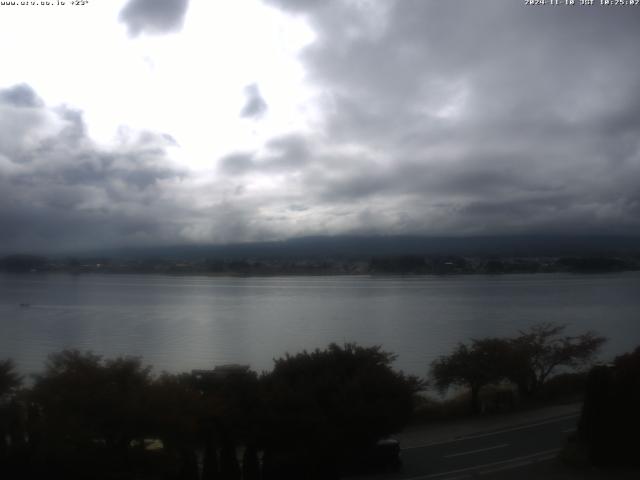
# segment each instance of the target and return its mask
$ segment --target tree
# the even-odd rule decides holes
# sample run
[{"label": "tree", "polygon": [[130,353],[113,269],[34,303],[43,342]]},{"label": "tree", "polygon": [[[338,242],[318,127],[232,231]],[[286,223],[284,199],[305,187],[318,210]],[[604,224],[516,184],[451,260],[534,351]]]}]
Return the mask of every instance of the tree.
[{"label": "tree", "polygon": [[472,341],[470,346],[460,343],[454,352],[449,355],[441,356],[431,364],[431,376],[434,380],[437,388],[443,392],[453,385],[469,387],[471,394],[471,411],[475,413],[480,411],[479,393],[483,386],[500,381],[505,375],[505,361],[509,357],[511,349],[508,340],[497,338],[489,338]]},{"label": "tree", "polygon": [[376,347],[365,348],[350,343],[341,347],[332,343],[327,349],[301,353],[276,360],[273,371],[261,378],[268,412],[266,429],[267,433],[265,459],[287,458],[290,465],[306,465],[307,471],[298,472],[298,476],[325,475],[320,478],[331,478],[336,468],[360,449],[374,444],[379,439],[402,429],[409,419],[413,409],[414,394],[421,388],[421,382],[392,369],[391,365],[395,356]]},{"label": "tree", "polygon": [[182,445],[194,446],[198,443],[199,431],[198,419],[203,419],[201,394],[193,388],[191,376],[187,374],[172,374],[164,373],[151,384],[151,391],[152,401],[147,415],[150,420],[150,431],[152,435],[161,438],[165,451],[180,452]]},{"label": "tree", "polygon": [[152,381],[151,372],[151,367],[142,365],[141,359],[137,357],[120,357],[104,361],[102,371],[104,382],[102,389],[103,401],[106,406],[102,413],[101,419],[102,423],[99,427],[109,446],[116,449],[126,456],[131,441],[135,439],[142,439],[148,430],[148,417],[147,412],[152,401],[149,387]]},{"label": "tree", "polygon": [[14,393],[22,384],[22,378],[15,370],[15,365],[13,361],[9,359],[0,361],[0,399],[2,399],[5,395],[8,396]]},{"label": "tree", "polygon": [[19,409],[17,404],[13,401],[13,397],[16,391],[22,384],[22,378],[16,373],[13,361],[9,360],[0,361],[0,463],[3,463],[5,457],[9,451],[9,447],[7,443],[7,437],[19,438],[21,436],[16,434],[16,430],[20,431],[19,418]]},{"label": "tree", "polygon": [[483,386],[507,379],[514,383],[523,397],[530,397],[536,394],[554,372],[561,368],[577,368],[587,364],[595,355],[606,339],[591,332],[576,336],[562,335],[566,326],[546,322],[535,325],[514,338],[489,338],[472,341],[470,346],[459,344],[453,354],[442,356],[431,364],[431,375],[435,381],[435,385],[443,392],[452,385],[467,386],[471,392],[471,408],[474,413],[480,411],[479,393]]},{"label": "tree", "polygon": [[205,443],[203,461],[202,480],[220,480],[219,465],[217,455],[217,451],[215,447],[211,441]]},{"label": "tree", "polygon": [[262,410],[262,403],[259,390],[260,386],[257,374],[246,367],[240,366],[236,369],[201,371],[191,375],[191,386],[201,394],[204,413],[207,417],[203,426],[220,437],[224,436],[247,443],[254,442],[259,433],[258,419]]},{"label": "tree", "polygon": [[149,408],[150,398],[149,386],[151,381],[150,367],[143,367],[139,358],[127,357],[104,361],[101,357],[90,352],[82,352],[75,350],[66,350],[49,356],[44,373],[36,377],[31,398],[42,408],[44,425],[48,438],[48,446],[55,450],[65,445],[75,451],[90,449],[95,450],[95,445],[105,445],[107,452],[118,454],[117,458],[126,461],[131,440],[142,438],[146,429],[145,420]]},{"label": "tree", "polygon": [[571,336],[563,335],[567,325],[559,325],[548,322],[544,322],[533,326],[525,331],[521,331],[519,336],[511,341],[512,352],[508,361],[509,370],[507,377],[516,384],[521,395],[528,397],[535,395],[539,389],[557,369],[564,367],[575,369],[588,364],[594,357],[606,339],[592,332],[588,332],[577,336]]},{"label": "tree", "polygon": [[246,447],[243,455],[242,468],[242,476],[243,480],[259,480],[260,476],[260,466],[259,462],[257,448],[251,444]]},{"label": "tree", "polygon": [[640,412],[638,408],[640,404],[640,346],[633,352],[616,357],[612,365],[593,367],[589,373],[585,397],[578,428],[579,439],[586,447],[586,452],[591,463],[597,466],[640,466],[637,450],[637,436],[640,429]]},{"label": "tree", "polygon": [[241,472],[237,457],[236,456],[236,448],[230,438],[227,438],[222,440],[222,445],[220,451],[220,476],[221,480],[240,480]]}]

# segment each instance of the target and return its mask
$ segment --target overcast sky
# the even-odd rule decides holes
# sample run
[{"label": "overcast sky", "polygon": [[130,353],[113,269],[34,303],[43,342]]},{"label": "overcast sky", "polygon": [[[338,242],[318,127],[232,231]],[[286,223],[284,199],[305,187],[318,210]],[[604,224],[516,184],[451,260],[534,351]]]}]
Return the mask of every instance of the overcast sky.
[{"label": "overcast sky", "polygon": [[109,246],[239,242],[342,233],[456,235],[547,233],[640,235],[640,6],[526,6],[521,0],[90,0],[85,6],[0,6],[0,224],[0,252],[70,250]]}]

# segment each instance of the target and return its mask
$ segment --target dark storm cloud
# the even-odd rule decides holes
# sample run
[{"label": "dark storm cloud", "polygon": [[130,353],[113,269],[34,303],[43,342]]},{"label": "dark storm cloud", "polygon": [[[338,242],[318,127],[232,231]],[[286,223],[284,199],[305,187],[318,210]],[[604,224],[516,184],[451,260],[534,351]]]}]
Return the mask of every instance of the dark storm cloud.
[{"label": "dark storm cloud", "polygon": [[297,170],[307,165],[310,161],[312,157],[311,148],[308,143],[308,139],[305,136],[296,134],[291,134],[272,139],[266,145],[264,157],[260,165],[264,168],[274,170]]},{"label": "dark storm cloud", "polygon": [[234,153],[222,158],[219,162],[219,169],[226,174],[233,174],[231,175],[241,174],[245,172],[253,170],[255,168],[254,157],[254,153]]},{"label": "dark storm cloud", "polygon": [[[175,142],[170,137],[160,134],[122,130],[117,143],[110,147],[97,146],[88,136],[82,113],[67,106],[49,108],[40,102],[29,101],[29,117],[24,118],[23,108],[15,108],[15,99],[38,98],[29,86],[0,90],[0,99],[13,98],[14,102],[0,104],[0,118],[13,126],[13,131],[0,130],[0,252],[30,249],[49,251],[140,243],[144,244],[183,240],[181,233],[194,212],[171,195],[186,176],[185,172],[172,165],[165,148]],[[31,92],[26,96],[14,92]]]},{"label": "dark storm cloud", "polygon": [[241,116],[247,118],[259,118],[265,114],[268,108],[267,104],[260,93],[258,85],[255,84],[245,87],[246,103],[241,112]]},{"label": "dark storm cloud", "polygon": [[188,8],[189,0],[129,0],[120,13],[119,18],[126,25],[131,36],[136,36],[142,33],[155,34],[160,34],[167,33],[179,30],[183,24],[184,18]]},{"label": "dark storm cloud", "polygon": [[262,173],[267,174],[272,173],[295,172],[305,167],[313,157],[307,139],[302,135],[292,134],[271,139],[260,152],[237,152],[226,156],[219,160],[218,167],[222,173],[230,175],[242,175],[252,173]]},{"label": "dark storm cloud", "polygon": [[[240,145],[198,178],[175,167],[168,156],[176,141],[168,135],[122,129],[113,145],[102,147],[91,141],[81,112],[67,105],[48,109],[27,84],[0,91],[0,247],[5,250],[17,246],[54,246],[58,249],[100,245],[263,240],[311,234],[367,233],[474,234],[533,233],[640,234],[640,64],[637,60],[637,46],[640,42],[640,9],[629,7],[528,7],[514,0],[462,0],[454,2],[411,0],[380,2],[372,0],[271,0],[267,3],[308,24],[316,39],[299,54],[307,80],[315,92],[312,121],[251,149]],[[187,3],[130,1],[121,14],[132,35],[167,31],[180,27]],[[252,120],[267,110],[256,84],[247,89],[247,101],[240,114]]]},{"label": "dark storm cloud", "polygon": [[[265,2],[304,17],[318,37],[301,55],[308,75],[319,91],[324,125],[309,142],[327,147],[330,153],[309,153],[300,180],[315,205],[332,205],[353,216],[354,228],[383,225],[396,232],[435,233],[495,233],[561,231],[640,233],[636,184],[640,184],[640,96],[640,64],[635,61],[640,34],[640,9],[591,6],[537,8],[506,0],[439,2],[412,0],[389,2],[358,1],[310,2],[271,0]],[[376,210],[377,220],[367,213]]]},{"label": "dark storm cloud", "polygon": [[[175,139],[167,134],[122,127],[118,130],[115,140],[108,145],[100,145],[91,139],[81,111],[66,105],[51,107],[31,101],[32,107],[16,106],[14,92],[33,92],[28,86],[0,90],[0,98],[14,100],[0,102],[0,255],[19,251],[54,252],[73,252],[101,247],[163,245],[196,242],[235,242],[277,237],[272,223],[281,217],[269,211],[269,205],[279,200],[258,195],[243,182],[227,178],[204,178],[174,164],[168,150],[178,145]],[[284,137],[273,140],[273,151],[266,149],[275,169],[280,161],[289,162],[288,156],[302,152],[302,138]]]},{"label": "dark storm cloud", "polygon": [[38,97],[33,89],[28,84],[20,84],[9,88],[0,90],[0,103],[11,105],[18,107],[39,107],[43,105],[42,100]]},{"label": "dark storm cloud", "polygon": [[274,5],[278,7],[289,11],[298,12],[306,12],[311,11],[319,7],[332,3],[332,0],[265,0],[265,3]]}]

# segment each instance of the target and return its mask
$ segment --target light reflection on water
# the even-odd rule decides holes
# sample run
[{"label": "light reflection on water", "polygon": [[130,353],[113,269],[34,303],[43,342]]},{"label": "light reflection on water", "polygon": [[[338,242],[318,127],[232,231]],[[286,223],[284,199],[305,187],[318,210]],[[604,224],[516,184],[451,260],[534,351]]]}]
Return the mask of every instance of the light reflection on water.
[{"label": "light reflection on water", "polygon": [[[0,275],[0,358],[13,357],[23,373],[40,371],[47,354],[66,348],[89,349],[106,356],[138,355],[158,370],[181,371],[224,363],[248,363],[258,371],[270,369],[275,356],[352,340],[362,345],[378,345],[398,354],[397,367],[423,377],[434,357],[449,352],[456,342],[493,335],[510,335],[540,320],[567,323],[572,334],[593,329],[611,339],[603,350],[604,359],[631,349],[640,343],[640,273],[633,273],[598,275],[547,274],[490,276],[366,277],[288,277],[240,278],[134,275]],[[20,303],[29,303],[31,307],[20,307]]]}]

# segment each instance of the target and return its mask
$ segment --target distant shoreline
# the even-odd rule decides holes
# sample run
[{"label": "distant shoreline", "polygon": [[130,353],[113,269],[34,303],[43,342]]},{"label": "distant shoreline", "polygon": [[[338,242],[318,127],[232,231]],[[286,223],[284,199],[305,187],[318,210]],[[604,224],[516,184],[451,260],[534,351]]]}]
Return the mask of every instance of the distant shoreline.
[{"label": "distant shoreline", "polygon": [[340,277],[363,278],[395,278],[418,277],[441,277],[480,276],[493,277],[517,275],[554,275],[558,274],[579,275],[600,275],[630,273],[639,272],[640,268],[629,269],[594,271],[592,270],[580,271],[558,270],[533,272],[529,271],[487,272],[480,271],[450,272],[395,273],[349,272],[284,272],[262,273],[222,272],[187,271],[183,272],[137,270],[43,270],[23,272],[0,270],[0,274],[13,275],[69,275],[73,276],[96,275],[128,275],[180,277],[240,278],[312,277]]}]

